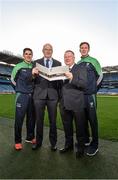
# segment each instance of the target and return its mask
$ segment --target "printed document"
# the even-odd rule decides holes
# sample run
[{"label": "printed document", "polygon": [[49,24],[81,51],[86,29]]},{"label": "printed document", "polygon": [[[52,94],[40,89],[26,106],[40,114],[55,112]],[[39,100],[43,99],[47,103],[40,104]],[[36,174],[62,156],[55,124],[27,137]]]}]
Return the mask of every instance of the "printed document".
[{"label": "printed document", "polygon": [[63,80],[68,78],[65,76],[65,73],[69,72],[69,67],[67,66],[60,66],[56,67],[48,68],[39,64],[40,63],[36,63],[36,66],[39,70],[39,75],[44,78],[50,81],[59,80]]}]

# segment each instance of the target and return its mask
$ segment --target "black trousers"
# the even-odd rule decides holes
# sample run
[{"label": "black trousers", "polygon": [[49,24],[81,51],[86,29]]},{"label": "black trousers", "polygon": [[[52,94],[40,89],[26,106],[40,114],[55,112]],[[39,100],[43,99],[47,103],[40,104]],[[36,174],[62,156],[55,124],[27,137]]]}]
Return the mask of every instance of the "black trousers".
[{"label": "black trousers", "polygon": [[26,115],[26,131],[27,129],[26,136],[27,136],[26,139],[31,140],[34,138],[35,119],[34,114],[32,94],[27,94],[17,93],[16,96],[16,104],[15,121],[15,126],[14,124],[15,132],[15,143],[21,143],[22,141],[22,127],[25,115]]},{"label": "black trousers", "polygon": [[36,138],[37,144],[40,144],[41,146],[43,139],[43,130],[44,122],[44,118],[46,107],[47,106],[48,115],[49,119],[50,130],[49,131],[49,136],[50,144],[53,146],[55,146],[57,141],[57,129],[56,124],[57,110],[57,106],[58,100],[48,100],[50,99],[42,100],[38,99],[36,100],[35,98],[34,103],[35,108],[36,122]]},{"label": "black trousers", "polygon": [[85,95],[85,114],[86,118],[85,125],[85,138],[87,143],[88,140],[90,135],[88,127],[88,123],[89,121],[91,131],[92,139],[92,145],[97,148],[98,146],[98,124],[97,115],[96,108],[97,106],[96,95]]},{"label": "black trousers", "polygon": [[64,105],[60,105],[60,109],[61,115],[62,120],[65,134],[65,147],[72,146],[73,146],[73,119],[75,123],[76,133],[76,138],[78,146],[78,150],[80,148],[84,148],[84,143],[85,139],[84,141],[85,135],[85,116],[84,109],[81,109],[80,111],[79,107],[77,112],[75,112],[70,110],[66,110],[63,106]]}]

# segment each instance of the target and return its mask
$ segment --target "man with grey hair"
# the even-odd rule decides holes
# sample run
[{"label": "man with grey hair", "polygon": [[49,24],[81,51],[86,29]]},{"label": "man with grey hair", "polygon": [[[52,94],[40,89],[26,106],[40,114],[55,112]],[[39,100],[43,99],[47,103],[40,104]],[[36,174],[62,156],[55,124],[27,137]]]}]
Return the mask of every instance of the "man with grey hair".
[{"label": "man with grey hair", "polygon": [[[49,81],[38,75],[39,76],[36,76],[35,80],[34,97],[33,95],[35,109],[36,121],[36,144],[33,144],[32,149],[35,150],[41,147],[43,139],[43,131],[44,117],[46,108],[47,106],[47,110],[49,119],[49,127],[50,125],[49,134],[49,138],[51,146],[51,150],[56,151],[57,149],[56,145],[57,141],[57,132],[56,123],[57,111],[57,107],[59,96],[59,85],[58,87],[59,81]],[[34,65],[35,67],[37,62],[38,63],[45,67],[50,68],[54,67],[61,66],[61,63],[53,58],[52,57],[53,52],[53,48],[51,44],[48,43],[44,45],[42,51],[44,55],[44,57],[40,59],[36,60]]]}]

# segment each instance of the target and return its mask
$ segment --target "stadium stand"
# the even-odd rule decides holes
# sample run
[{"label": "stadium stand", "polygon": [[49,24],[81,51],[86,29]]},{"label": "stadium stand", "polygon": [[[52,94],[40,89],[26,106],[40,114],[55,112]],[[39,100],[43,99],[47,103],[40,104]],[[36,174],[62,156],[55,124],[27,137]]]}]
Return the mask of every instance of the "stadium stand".
[{"label": "stadium stand", "polygon": [[8,93],[6,94],[11,93],[9,94],[14,93],[14,90],[10,84],[6,85],[2,84],[0,84],[0,93],[3,93],[1,94]]},{"label": "stadium stand", "polygon": [[14,67],[6,64],[0,64],[0,74],[7,75],[11,75],[12,69]]},{"label": "stadium stand", "polygon": [[98,92],[98,94],[113,95],[118,95],[118,66],[106,66],[108,67],[104,67],[102,68],[103,72],[103,79],[101,87]]},{"label": "stadium stand", "polygon": [[[22,57],[14,56],[13,53],[6,51],[4,52],[0,52],[0,93],[15,93],[13,87],[12,89],[10,78],[12,70],[15,65],[23,60]],[[118,66],[107,66],[102,68],[103,72],[103,79],[101,87],[98,92],[98,94],[111,95],[118,95]]]},{"label": "stadium stand", "polygon": [[6,51],[7,52],[0,52],[0,93],[15,93],[15,92],[11,84],[11,79],[10,81],[11,75],[12,70],[15,65],[16,64],[22,61],[22,58],[15,56],[10,52]]}]

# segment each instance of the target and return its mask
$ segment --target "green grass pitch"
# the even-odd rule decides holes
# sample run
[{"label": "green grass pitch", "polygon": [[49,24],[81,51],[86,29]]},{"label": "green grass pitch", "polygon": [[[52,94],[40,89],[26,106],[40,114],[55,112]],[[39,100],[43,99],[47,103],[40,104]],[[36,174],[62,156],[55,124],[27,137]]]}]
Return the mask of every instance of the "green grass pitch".
[{"label": "green grass pitch", "polygon": [[[118,140],[118,96],[98,96],[97,99],[98,103],[97,106],[97,110],[99,126],[99,137],[101,138],[113,140]],[[6,117],[12,119],[14,118],[15,106],[15,95],[10,95],[6,94],[4,95],[0,95],[0,117]],[[58,110],[57,122],[57,126],[59,129],[63,129],[62,122],[61,120],[59,111]],[[45,119],[45,125],[48,125],[48,116],[46,112]]]}]

